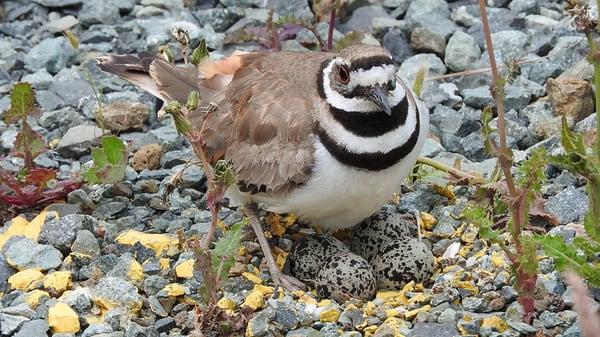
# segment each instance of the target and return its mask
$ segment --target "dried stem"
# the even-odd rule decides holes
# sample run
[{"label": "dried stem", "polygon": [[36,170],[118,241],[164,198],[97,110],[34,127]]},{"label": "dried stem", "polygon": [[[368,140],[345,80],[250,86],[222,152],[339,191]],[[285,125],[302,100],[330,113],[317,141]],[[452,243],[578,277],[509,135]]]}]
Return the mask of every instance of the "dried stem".
[{"label": "dried stem", "polygon": [[327,47],[327,51],[332,51],[333,49],[333,36],[335,27],[336,15],[336,8],[333,0],[332,2],[332,6],[330,14],[328,32]]},{"label": "dried stem", "polygon": [[429,166],[449,174],[458,178],[461,180],[465,180],[469,182],[477,184],[479,183],[483,183],[483,178],[468,173],[461,170],[445,164],[427,157],[420,157],[417,159],[417,163]]}]

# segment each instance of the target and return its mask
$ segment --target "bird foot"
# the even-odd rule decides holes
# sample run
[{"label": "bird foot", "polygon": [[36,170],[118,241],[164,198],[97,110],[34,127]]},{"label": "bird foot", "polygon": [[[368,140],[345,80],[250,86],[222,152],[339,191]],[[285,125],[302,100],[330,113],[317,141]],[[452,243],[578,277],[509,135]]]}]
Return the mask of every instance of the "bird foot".
[{"label": "bird foot", "polygon": [[309,288],[302,282],[296,278],[292,276],[284,274],[280,271],[278,269],[275,273],[271,272],[271,277],[276,287],[280,287],[290,292],[298,291],[300,290],[305,291]]}]

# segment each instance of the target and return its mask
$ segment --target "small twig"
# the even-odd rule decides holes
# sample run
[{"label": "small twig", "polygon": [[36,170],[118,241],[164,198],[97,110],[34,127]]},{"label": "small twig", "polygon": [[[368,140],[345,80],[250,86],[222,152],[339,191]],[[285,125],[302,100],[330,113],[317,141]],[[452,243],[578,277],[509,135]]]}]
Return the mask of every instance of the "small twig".
[{"label": "small twig", "polygon": [[462,180],[465,180],[477,184],[483,184],[484,180],[480,177],[473,175],[463,171],[440,162],[426,157],[420,157],[417,159],[417,163],[429,166],[441,171],[445,172]]},{"label": "small twig", "polygon": [[336,11],[335,0],[332,0],[331,3],[332,3],[329,21],[328,33],[327,46],[327,51],[332,51],[333,49],[333,36],[335,27],[336,17]]}]

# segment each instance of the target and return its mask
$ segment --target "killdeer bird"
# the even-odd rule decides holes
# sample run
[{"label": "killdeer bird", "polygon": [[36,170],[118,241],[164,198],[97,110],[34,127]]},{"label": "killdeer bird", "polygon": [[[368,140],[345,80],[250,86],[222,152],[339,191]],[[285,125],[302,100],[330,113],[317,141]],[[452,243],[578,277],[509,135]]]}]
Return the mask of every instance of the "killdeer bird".
[{"label": "killdeer bird", "polygon": [[207,155],[212,162],[223,158],[232,161],[238,185],[228,191],[229,197],[242,203],[245,207],[262,248],[274,282],[292,289],[299,283],[283,274],[277,269],[254,208],[259,203],[266,205],[267,210],[279,213],[295,213],[301,220],[320,225],[323,229],[334,230],[351,227],[378,210],[393,195],[414,164],[427,135],[429,112],[410,89],[396,74],[396,68],[389,54],[383,48],[367,45],[355,45],[336,52],[283,52],[237,54],[218,62],[207,61],[198,67],[178,67],[151,54],[108,56],[99,58],[100,67],[137,85],[165,101],[178,100],[185,101],[190,91],[199,91],[202,102],[215,102],[218,110],[207,116],[198,111],[195,115],[206,122],[201,136]]}]

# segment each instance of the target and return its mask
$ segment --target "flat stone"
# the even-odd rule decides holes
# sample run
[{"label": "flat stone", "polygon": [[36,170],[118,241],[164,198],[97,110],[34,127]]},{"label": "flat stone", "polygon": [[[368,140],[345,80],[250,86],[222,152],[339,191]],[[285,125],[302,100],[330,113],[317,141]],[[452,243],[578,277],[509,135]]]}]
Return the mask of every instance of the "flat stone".
[{"label": "flat stone", "polygon": [[53,38],[48,38],[42,41],[29,50],[24,59],[25,65],[30,71],[36,71],[45,68],[49,73],[54,74],[67,66],[76,55],[75,51],[63,36],[59,37]]},{"label": "flat stone", "polygon": [[20,236],[21,237],[14,237],[8,240],[3,247],[4,251],[4,256],[8,264],[19,270],[32,269],[47,270],[57,268],[62,262],[63,257],[60,251],[49,245],[39,244],[31,239]]},{"label": "flat stone", "polygon": [[67,15],[67,16],[62,17],[59,19],[51,21],[46,24],[46,28],[52,33],[57,33],[65,31],[75,26],[79,23],[78,19],[71,15]]},{"label": "flat stone", "polygon": [[99,139],[103,134],[103,130],[96,126],[86,125],[79,125],[69,129],[63,136],[59,142],[57,148],[57,152],[64,157],[76,159],[90,152],[91,147],[98,145]]}]

